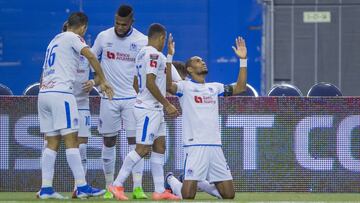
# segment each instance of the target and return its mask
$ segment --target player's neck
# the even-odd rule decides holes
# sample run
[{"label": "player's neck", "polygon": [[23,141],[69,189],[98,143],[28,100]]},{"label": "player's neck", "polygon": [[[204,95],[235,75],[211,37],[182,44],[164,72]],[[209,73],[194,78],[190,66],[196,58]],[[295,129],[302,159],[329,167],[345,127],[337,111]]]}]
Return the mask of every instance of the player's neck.
[{"label": "player's neck", "polygon": [[162,46],[155,42],[149,40],[148,45],[148,46],[152,46],[153,47],[160,52],[162,52]]},{"label": "player's neck", "polygon": [[72,32],[78,35],[82,34],[81,33],[79,29],[74,29],[68,28],[67,30],[68,32]]},{"label": "player's neck", "polygon": [[205,83],[205,77],[202,75],[193,75],[192,78],[192,80],[198,83]]}]

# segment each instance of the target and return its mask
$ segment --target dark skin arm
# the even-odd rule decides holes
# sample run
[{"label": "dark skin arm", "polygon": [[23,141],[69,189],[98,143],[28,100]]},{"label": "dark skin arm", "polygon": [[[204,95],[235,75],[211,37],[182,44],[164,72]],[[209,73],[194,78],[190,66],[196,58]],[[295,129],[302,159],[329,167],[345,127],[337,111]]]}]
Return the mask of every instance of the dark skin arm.
[{"label": "dark skin arm", "polygon": [[[172,71],[171,65],[173,65],[170,63],[166,63],[166,82],[167,92],[174,95],[177,91],[177,87],[176,83],[173,83],[172,79],[172,75],[171,71]],[[168,54],[170,55],[174,55],[175,51],[175,41],[174,43],[173,38],[171,32],[169,35],[168,44]]]},{"label": "dark skin arm", "polygon": [[138,77],[137,76],[134,76],[133,85],[133,87],[137,94],[138,92],[139,94],[139,90]]},{"label": "dark skin arm", "polygon": [[[247,77],[247,67],[240,67],[240,69],[237,80],[236,84],[233,87],[233,95],[236,95],[246,91]],[[238,37],[235,41],[236,41],[236,47],[232,47],[236,55],[241,59],[247,59],[247,51],[245,41],[242,37]]]}]

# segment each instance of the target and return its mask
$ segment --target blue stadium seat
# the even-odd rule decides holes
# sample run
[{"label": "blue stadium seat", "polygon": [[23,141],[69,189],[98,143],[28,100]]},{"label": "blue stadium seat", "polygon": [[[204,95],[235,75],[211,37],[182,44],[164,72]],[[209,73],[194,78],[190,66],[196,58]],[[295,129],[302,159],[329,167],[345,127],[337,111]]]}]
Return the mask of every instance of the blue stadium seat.
[{"label": "blue stadium seat", "polygon": [[290,84],[282,83],[284,84],[278,84],[274,85],[268,93],[268,96],[303,96],[302,92],[295,86],[294,86]]},{"label": "blue stadium seat", "polygon": [[[247,88],[245,92],[239,94],[238,96],[251,96],[258,97],[258,93],[251,85],[247,84],[247,86],[246,84]],[[233,84],[235,84],[234,82]]]},{"label": "blue stadium seat", "polygon": [[9,95],[13,95],[12,91],[9,89],[11,88],[9,88],[3,84],[0,84],[0,97],[1,95],[4,96]]},{"label": "blue stadium seat", "polygon": [[92,96],[100,96],[99,91],[96,87],[92,87],[94,88],[90,91],[89,95]]},{"label": "blue stadium seat", "polygon": [[308,92],[307,96],[342,96],[342,94],[339,88],[334,85],[330,83],[321,82],[312,86]]},{"label": "blue stadium seat", "polygon": [[23,95],[28,96],[38,96],[40,88],[39,85],[40,87],[40,83],[35,83],[31,85],[30,85],[24,90]]}]

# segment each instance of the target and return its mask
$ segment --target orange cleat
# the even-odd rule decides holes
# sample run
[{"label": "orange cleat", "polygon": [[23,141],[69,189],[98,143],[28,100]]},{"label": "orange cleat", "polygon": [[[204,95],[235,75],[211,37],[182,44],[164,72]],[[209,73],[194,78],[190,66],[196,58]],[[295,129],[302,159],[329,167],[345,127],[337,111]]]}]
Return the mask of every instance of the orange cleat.
[{"label": "orange cleat", "polygon": [[167,190],[166,190],[162,193],[153,192],[152,196],[152,200],[158,201],[159,200],[180,200],[181,198],[171,193]]},{"label": "orange cleat", "polygon": [[117,200],[128,200],[128,198],[125,194],[124,191],[124,187],[118,186],[109,185],[108,188],[108,189],[114,196]]}]

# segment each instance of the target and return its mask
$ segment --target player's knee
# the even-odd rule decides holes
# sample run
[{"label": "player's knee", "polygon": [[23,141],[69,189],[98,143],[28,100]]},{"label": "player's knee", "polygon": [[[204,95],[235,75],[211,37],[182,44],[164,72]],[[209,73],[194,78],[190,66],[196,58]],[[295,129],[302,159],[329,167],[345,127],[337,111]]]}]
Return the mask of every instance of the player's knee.
[{"label": "player's knee", "polygon": [[128,137],[127,140],[128,140],[128,144],[131,145],[135,145],[136,143],[136,137]]},{"label": "player's knee", "polygon": [[223,199],[234,199],[235,197],[235,192],[233,191],[226,191],[221,195]]},{"label": "player's knee", "polygon": [[139,155],[139,156],[144,157],[150,153],[151,151],[151,147],[149,146],[141,145],[137,144],[135,150]]},{"label": "player's knee", "polygon": [[185,199],[195,199],[195,197],[196,193],[184,191],[182,191],[182,198]]},{"label": "player's knee", "polygon": [[114,147],[116,143],[116,136],[111,136],[113,137],[105,137],[103,138],[103,142],[106,147]]}]

